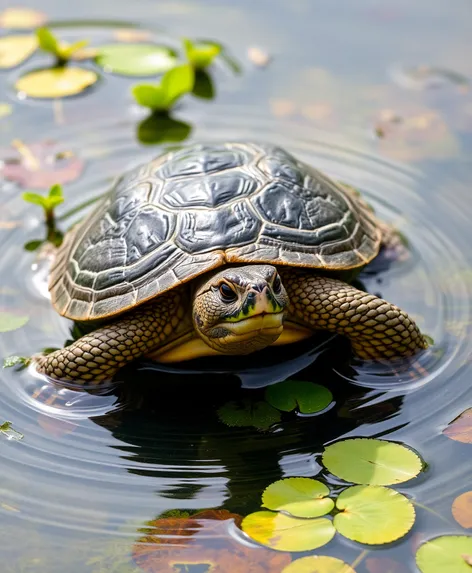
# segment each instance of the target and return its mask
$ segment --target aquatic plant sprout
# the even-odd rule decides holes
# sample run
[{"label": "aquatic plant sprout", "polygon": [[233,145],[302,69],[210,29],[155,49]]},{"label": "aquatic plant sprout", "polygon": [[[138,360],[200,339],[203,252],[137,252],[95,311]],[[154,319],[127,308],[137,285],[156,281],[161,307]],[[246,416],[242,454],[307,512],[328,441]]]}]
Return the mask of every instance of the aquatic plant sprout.
[{"label": "aquatic plant sprout", "polygon": [[159,84],[141,84],[135,85],[132,89],[132,93],[137,103],[156,112],[167,112],[176,104],[178,100],[186,94],[192,91],[194,83],[194,72],[191,66],[184,64],[173,68],[164,74]]},{"label": "aquatic plant sprout", "polygon": [[85,47],[89,44],[89,40],[79,40],[71,44],[58,40],[54,34],[46,27],[43,27],[36,30],[36,34],[40,49],[55,56],[57,61],[57,65],[63,65],[68,62],[74,54]]}]

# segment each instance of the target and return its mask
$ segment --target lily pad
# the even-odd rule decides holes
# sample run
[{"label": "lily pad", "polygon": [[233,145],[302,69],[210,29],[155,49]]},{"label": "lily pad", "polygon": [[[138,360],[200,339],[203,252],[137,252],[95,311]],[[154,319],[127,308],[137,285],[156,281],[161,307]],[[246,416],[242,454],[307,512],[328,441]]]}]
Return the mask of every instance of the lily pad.
[{"label": "lily pad", "polygon": [[334,518],[334,525],[337,531],[351,540],[370,545],[390,543],[406,535],[413,525],[415,520],[415,512],[413,504],[403,495],[393,489],[381,486],[353,486],[343,491],[337,498],[336,507],[341,511]]},{"label": "lily pad", "polygon": [[42,24],[46,21],[46,15],[43,13],[33,9],[27,8],[16,8],[12,7],[6,9],[0,13],[0,27],[12,29],[25,29],[34,28]]},{"label": "lily pad", "polygon": [[312,414],[324,410],[332,401],[333,397],[330,391],[323,386],[306,381],[288,380],[267,387],[265,394],[265,398],[271,405],[280,410],[289,412],[297,408],[302,414]]},{"label": "lily pad", "polygon": [[136,85],[132,88],[132,92],[138,104],[157,112],[165,112],[169,111],[180,97],[192,91],[194,83],[194,73],[192,68],[188,65],[184,65],[173,68],[164,74],[160,83],[156,85],[152,84],[140,84]]},{"label": "lily pad", "polygon": [[472,554],[472,536],[461,536],[448,535],[435,538],[422,545],[418,550],[416,554],[416,563],[421,573],[470,573],[472,569],[468,562]]},{"label": "lily pad", "polygon": [[286,567],[285,567],[281,573],[355,573],[355,570],[347,564],[339,559],[332,557],[315,555],[313,556],[304,557],[294,561]]},{"label": "lily pad", "polygon": [[454,518],[462,527],[467,528],[472,528],[472,491],[468,491],[455,498],[455,499],[452,505],[452,513]]},{"label": "lily pad", "polygon": [[280,421],[281,417],[280,413],[264,401],[255,402],[249,399],[245,400],[228,402],[218,409],[218,416],[222,422],[231,427],[244,427],[253,426],[259,429],[266,430],[275,423]]},{"label": "lily pad", "polygon": [[92,85],[98,80],[98,76],[95,72],[77,67],[60,67],[62,68],[45,69],[31,72],[23,76],[16,82],[15,87],[18,91],[23,93],[30,97],[37,98],[60,98],[79,94]]},{"label": "lily pad", "polygon": [[33,35],[23,35],[17,35],[5,36],[0,38],[0,69],[5,69],[12,68],[22,63],[32,55],[38,47],[38,39]]},{"label": "lily pad", "polygon": [[286,515],[282,513],[276,513],[268,511],[259,511],[246,516],[242,522],[242,528],[245,533],[254,540],[263,545],[279,551],[309,551],[327,544],[335,534],[335,529],[332,522],[328,518],[302,519]]},{"label": "lily pad", "polygon": [[322,462],[331,473],[346,481],[359,484],[386,485],[403,483],[415,477],[421,472],[423,465],[422,461],[417,454],[405,446],[384,440],[365,438],[355,438],[337,442],[325,448],[322,458]]},{"label": "lily pad", "polygon": [[444,429],[443,434],[456,441],[463,443],[472,443],[472,407],[463,412]]},{"label": "lily pad", "polygon": [[0,311],[0,332],[4,333],[18,329],[24,326],[28,321],[29,317],[25,315],[19,315],[8,312]]},{"label": "lily pad", "polygon": [[96,61],[102,67],[108,72],[128,76],[153,76],[167,71],[176,66],[178,61],[175,51],[170,48],[154,44],[136,43],[131,44],[112,44],[101,46]]},{"label": "lily pad", "polygon": [[264,492],[262,497],[263,507],[273,510],[280,511],[285,511],[296,517],[304,517],[311,518],[323,516],[330,512],[334,507],[334,503],[332,499],[326,497],[330,492],[329,488],[324,484],[317,480],[301,477],[294,477],[277,481],[268,486]]}]

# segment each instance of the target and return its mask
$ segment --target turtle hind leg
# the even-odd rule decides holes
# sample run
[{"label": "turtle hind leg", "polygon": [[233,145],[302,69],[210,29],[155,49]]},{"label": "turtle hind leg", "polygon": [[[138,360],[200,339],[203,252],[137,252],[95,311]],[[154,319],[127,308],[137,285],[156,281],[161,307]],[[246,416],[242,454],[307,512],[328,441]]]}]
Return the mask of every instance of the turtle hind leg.
[{"label": "turtle hind leg", "polygon": [[326,330],[347,336],[351,341],[355,354],[361,358],[372,360],[390,360],[402,357],[412,356],[418,352],[427,348],[427,342],[414,321],[403,311],[394,305],[374,295],[361,291],[342,281],[297,269],[280,269],[284,285],[290,298],[289,316],[296,321],[309,326],[314,330]]},{"label": "turtle hind leg", "polygon": [[54,380],[86,385],[97,385],[108,383],[122,367],[165,343],[182,325],[186,310],[183,298],[178,290],[173,290],[161,296],[155,303],[139,307],[124,317],[81,337],[71,345],[46,355],[32,357],[37,370]]}]

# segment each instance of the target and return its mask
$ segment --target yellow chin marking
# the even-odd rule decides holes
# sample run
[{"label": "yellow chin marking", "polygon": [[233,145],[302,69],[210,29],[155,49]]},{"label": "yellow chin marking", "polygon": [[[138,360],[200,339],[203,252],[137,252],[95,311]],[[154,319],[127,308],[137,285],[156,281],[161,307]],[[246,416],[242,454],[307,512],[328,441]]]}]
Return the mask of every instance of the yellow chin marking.
[{"label": "yellow chin marking", "polygon": [[176,340],[173,343],[160,348],[147,357],[153,360],[163,363],[169,363],[180,362],[207,356],[222,356],[223,354],[211,348],[200,338],[193,333],[193,338],[184,337]]},{"label": "yellow chin marking", "polygon": [[235,322],[224,321],[216,326],[230,331],[235,336],[253,335],[257,331],[271,331],[280,329],[280,333],[282,333],[283,325],[283,312],[276,313],[260,314]]},{"label": "yellow chin marking", "polygon": [[291,344],[308,338],[313,335],[313,331],[295,323],[293,323],[286,321],[284,324],[283,332],[276,341],[271,344],[271,346],[277,346]]}]

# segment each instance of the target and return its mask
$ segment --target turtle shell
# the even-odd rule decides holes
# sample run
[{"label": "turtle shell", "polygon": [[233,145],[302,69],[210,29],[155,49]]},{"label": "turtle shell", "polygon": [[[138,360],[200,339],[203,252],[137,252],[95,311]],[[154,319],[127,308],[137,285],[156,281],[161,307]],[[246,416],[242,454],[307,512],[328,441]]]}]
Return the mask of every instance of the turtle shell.
[{"label": "turtle shell", "polygon": [[53,305],[60,314],[74,320],[85,321],[114,316],[225,263],[264,263],[335,270],[351,269],[365,265],[379,252],[380,232],[371,213],[356,195],[276,146],[252,143],[223,143],[219,144],[196,144],[172,151],[129,171],[119,178],[95,211],[69,233],[59,249],[51,273],[50,288]]}]

